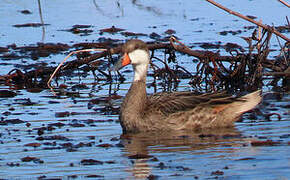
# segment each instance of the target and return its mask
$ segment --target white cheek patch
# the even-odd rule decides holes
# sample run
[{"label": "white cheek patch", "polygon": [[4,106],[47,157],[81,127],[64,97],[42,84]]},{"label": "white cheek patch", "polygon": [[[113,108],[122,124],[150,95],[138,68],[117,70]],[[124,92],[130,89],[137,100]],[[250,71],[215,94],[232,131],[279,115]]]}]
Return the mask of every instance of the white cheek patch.
[{"label": "white cheek patch", "polygon": [[148,64],[149,62],[149,56],[148,52],[144,51],[146,50],[136,49],[138,50],[135,50],[131,52],[128,54],[131,60],[131,64]]},{"label": "white cheek patch", "polygon": [[150,61],[149,57],[149,53],[147,51],[139,49],[137,49],[128,54],[131,61],[131,63],[134,67],[134,81],[145,80],[147,75],[148,65]]}]

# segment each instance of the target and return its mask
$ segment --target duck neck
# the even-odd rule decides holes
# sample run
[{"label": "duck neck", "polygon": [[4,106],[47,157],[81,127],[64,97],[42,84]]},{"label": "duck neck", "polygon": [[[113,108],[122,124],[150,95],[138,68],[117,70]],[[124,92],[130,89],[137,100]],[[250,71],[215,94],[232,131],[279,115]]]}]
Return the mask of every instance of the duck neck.
[{"label": "duck neck", "polygon": [[145,109],[146,101],[147,101],[146,86],[146,85],[144,78],[143,80],[134,81],[131,86],[125,98],[124,102],[125,108],[133,114],[136,113],[137,115]]},{"label": "duck neck", "polygon": [[134,70],[134,82],[141,81],[147,82],[146,81],[147,72],[148,68],[148,64],[140,64],[133,66]]},{"label": "duck neck", "polygon": [[144,80],[139,80],[141,81],[134,81],[131,86],[124,100],[123,101],[121,108],[121,113],[120,118],[121,124],[123,128],[123,133],[133,132],[137,132],[139,131],[140,123],[142,124],[143,117],[147,102],[146,88],[146,84]]},{"label": "duck neck", "polygon": [[134,79],[128,92],[125,98],[127,103],[126,105],[130,112],[136,112],[136,115],[140,115],[144,111],[147,100],[146,85],[146,79],[148,67],[148,64],[139,64],[133,66],[134,70]]}]

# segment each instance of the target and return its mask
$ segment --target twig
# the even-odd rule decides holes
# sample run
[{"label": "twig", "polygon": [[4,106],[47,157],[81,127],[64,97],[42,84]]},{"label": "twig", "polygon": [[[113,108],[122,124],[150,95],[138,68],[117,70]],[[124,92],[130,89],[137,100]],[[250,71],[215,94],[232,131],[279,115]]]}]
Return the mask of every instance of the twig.
[{"label": "twig", "polygon": [[79,50],[71,52],[67,55],[64,59],[57,67],[52,74],[47,82],[48,87],[52,88],[51,87],[50,84],[55,75],[58,71],[60,68],[64,63],[71,55],[76,54],[81,52],[85,52],[98,51],[105,51],[108,49],[85,49],[83,50]]},{"label": "twig", "polygon": [[167,62],[160,59],[157,57],[152,57],[155,59],[164,64],[165,68],[169,73],[170,74],[170,78],[173,79],[173,77],[176,82],[178,81],[178,77],[177,76],[168,65],[169,64],[165,63]]},{"label": "twig", "polygon": [[45,35],[45,31],[44,22],[42,14],[42,10],[40,0],[38,0],[38,7],[40,19],[42,26],[42,43],[44,41]]},{"label": "twig", "polygon": [[[212,57],[217,55],[217,54],[214,53],[209,51],[193,50],[189,48],[181,42],[176,39],[175,37],[171,36],[170,39],[170,44],[176,51],[192,56],[196,57],[200,59],[204,59]],[[230,56],[220,56],[218,55],[219,56],[219,60],[223,61],[231,61],[235,59]],[[176,42],[181,45],[174,44],[174,42]]]},{"label": "twig", "polygon": [[225,11],[231,14],[239,17],[243,19],[253,23],[271,32],[272,32],[283,39],[288,42],[290,42],[290,39],[285,36],[276,30],[267,25],[265,25],[254,20],[237,12],[231,10],[225,7],[220,4],[219,4],[212,0],[205,0],[212,4],[219,8],[220,8]]},{"label": "twig", "polygon": [[290,8],[290,4],[289,4],[286,2],[282,0],[277,0],[280,2],[289,8]]},{"label": "twig", "polygon": [[[278,37],[276,35],[276,38],[280,47],[281,50],[280,55],[282,53],[284,60],[286,65],[288,65],[288,62],[286,57],[286,53],[284,52],[284,48],[282,46]],[[274,26],[273,25],[273,27],[274,27]]]},{"label": "twig", "polygon": [[267,72],[269,73],[265,73],[262,75],[267,76],[289,76],[290,78],[290,72]]},{"label": "twig", "polygon": [[286,20],[287,22],[289,27],[290,27],[290,23],[288,17],[289,16],[286,16]]}]

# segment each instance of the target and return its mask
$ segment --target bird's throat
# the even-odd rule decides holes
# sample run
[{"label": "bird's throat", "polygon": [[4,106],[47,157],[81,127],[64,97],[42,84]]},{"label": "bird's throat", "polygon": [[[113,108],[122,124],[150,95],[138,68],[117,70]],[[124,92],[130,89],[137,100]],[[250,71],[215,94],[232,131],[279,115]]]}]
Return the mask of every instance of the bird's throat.
[{"label": "bird's throat", "polygon": [[148,64],[137,64],[139,65],[135,65],[134,68],[134,82],[141,81],[147,82],[146,81],[147,72],[148,68]]}]

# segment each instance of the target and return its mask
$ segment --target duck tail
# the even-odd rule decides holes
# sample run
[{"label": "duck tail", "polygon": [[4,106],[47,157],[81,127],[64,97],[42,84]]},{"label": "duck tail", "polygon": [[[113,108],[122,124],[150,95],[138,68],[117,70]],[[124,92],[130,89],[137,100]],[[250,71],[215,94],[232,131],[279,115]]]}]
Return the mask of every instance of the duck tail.
[{"label": "duck tail", "polygon": [[238,108],[236,112],[240,114],[244,113],[252,109],[258,105],[261,101],[262,99],[261,94],[261,90],[258,90],[256,91],[246,95],[239,98],[241,101],[236,103],[239,103],[238,106],[235,106]]}]

